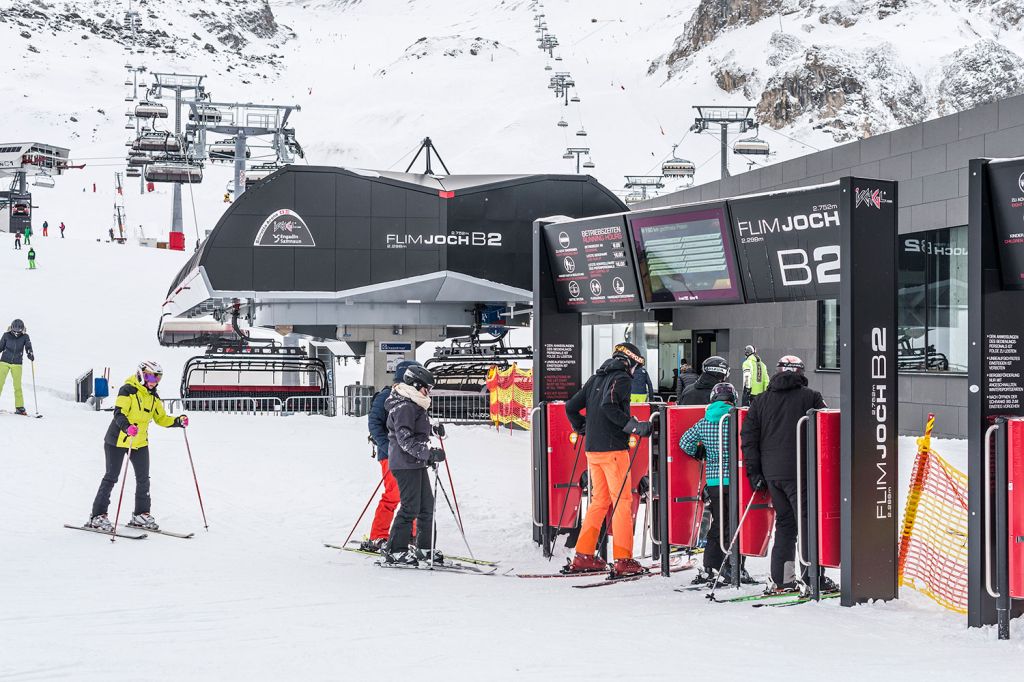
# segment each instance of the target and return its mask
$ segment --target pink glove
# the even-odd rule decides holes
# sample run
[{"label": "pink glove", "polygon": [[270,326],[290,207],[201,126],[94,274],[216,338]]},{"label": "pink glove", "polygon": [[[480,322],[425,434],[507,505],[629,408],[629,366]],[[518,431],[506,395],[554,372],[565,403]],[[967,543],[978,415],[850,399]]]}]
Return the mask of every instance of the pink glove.
[{"label": "pink glove", "polygon": [[139,430],[137,426],[133,424],[128,427],[125,432],[129,437],[133,438],[137,435]]},{"label": "pink glove", "polygon": [[177,418],[177,425],[183,428],[188,427],[189,423],[188,415],[183,415]]}]

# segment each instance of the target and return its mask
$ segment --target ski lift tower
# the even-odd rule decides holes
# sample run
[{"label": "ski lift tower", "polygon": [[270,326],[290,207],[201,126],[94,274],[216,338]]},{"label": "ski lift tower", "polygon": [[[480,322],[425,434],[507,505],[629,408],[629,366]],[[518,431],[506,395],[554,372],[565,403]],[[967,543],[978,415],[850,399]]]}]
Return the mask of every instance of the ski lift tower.
[{"label": "ski lift tower", "polygon": [[739,133],[744,133],[751,129],[757,129],[757,123],[750,117],[750,113],[755,107],[746,105],[730,107],[711,105],[694,106],[698,114],[690,130],[697,133],[707,130],[714,124],[720,125],[721,136],[720,140],[721,146],[720,156],[721,164],[721,175],[722,179],[730,177],[728,169],[728,135],[730,126],[739,126]]},{"label": "ski lift tower", "polygon": [[189,102],[191,108],[190,121],[186,129],[197,134],[197,150],[200,156],[206,156],[205,142],[206,132],[234,136],[235,145],[234,162],[234,200],[238,199],[245,190],[247,137],[273,136],[273,146],[280,164],[294,163],[295,155],[304,159],[304,152],[296,140],[294,128],[288,128],[288,121],[291,113],[301,111],[300,105],[273,105],[240,103]]},{"label": "ski lift tower", "polygon": [[[202,81],[206,77],[199,75],[153,72],[154,83],[150,88],[150,98],[159,99],[165,95],[173,93],[175,99],[174,112],[174,136],[181,142],[182,129],[181,110],[182,104],[186,102],[182,96],[188,92],[198,102],[207,97]],[[174,183],[172,198],[172,218],[169,239],[169,248],[184,251],[185,245],[183,226],[181,183]],[[181,144],[183,153],[185,145]],[[187,102],[191,105],[195,102]]]}]

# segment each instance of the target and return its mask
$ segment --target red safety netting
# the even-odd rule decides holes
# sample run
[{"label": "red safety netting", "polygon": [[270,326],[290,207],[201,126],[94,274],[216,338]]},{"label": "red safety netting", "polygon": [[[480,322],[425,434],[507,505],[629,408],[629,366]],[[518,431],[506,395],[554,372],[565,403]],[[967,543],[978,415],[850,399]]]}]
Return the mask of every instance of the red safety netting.
[{"label": "red safety netting", "polygon": [[934,423],[934,415],[929,415],[924,437],[917,439],[918,451],[914,465],[901,533],[899,560],[899,584],[918,590],[949,610],[959,613],[967,613],[968,477],[947,462],[930,448],[930,436]]}]

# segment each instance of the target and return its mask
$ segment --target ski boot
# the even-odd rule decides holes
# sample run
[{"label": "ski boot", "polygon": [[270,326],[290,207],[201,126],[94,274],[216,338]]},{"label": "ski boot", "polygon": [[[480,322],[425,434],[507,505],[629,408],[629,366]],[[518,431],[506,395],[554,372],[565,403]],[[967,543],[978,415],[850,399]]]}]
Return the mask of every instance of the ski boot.
[{"label": "ski boot", "polygon": [[783,594],[800,594],[801,590],[800,584],[794,581],[792,582],[787,582],[777,585],[769,581],[764,591],[764,596],[769,596]]},{"label": "ski boot", "polygon": [[133,514],[127,525],[131,527],[155,531],[159,530],[159,527],[154,518],[148,511],[147,513]]},{"label": "ski boot", "polygon": [[649,571],[634,559],[630,557],[616,560],[613,566],[611,573],[612,577],[616,578],[642,574]]},{"label": "ski boot", "polygon": [[388,552],[386,546],[382,549],[383,561],[384,564],[396,564],[414,566],[418,565],[416,554],[415,550],[407,550],[395,553]]},{"label": "ski boot", "polygon": [[819,590],[821,593],[834,592],[840,591],[840,587],[836,582],[824,575],[819,577]]},{"label": "ski boot", "polygon": [[577,573],[581,574],[602,572],[608,570],[607,562],[595,555],[589,554],[576,553],[573,559],[564,566],[560,571],[563,574],[572,574]]},{"label": "ski boot", "polygon": [[27,412],[25,407],[17,407],[15,410],[15,414],[22,416],[27,416]]},{"label": "ski boot", "polygon": [[385,545],[388,541],[388,537],[372,539],[363,540],[360,544],[359,548],[363,551],[377,553],[383,553]]},{"label": "ski boot", "polygon": [[704,585],[710,585],[713,581],[713,575],[710,570],[698,569],[696,576],[692,580],[690,584],[695,586]]},{"label": "ski boot", "polygon": [[106,513],[92,517],[85,525],[86,528],[91,528],[105,532],[113,532],[113,527]]},{"label": "ski boot", "polygon": [[759,584],[759,581],[753,578],[745,568],[741,568],[740,580],[741,584],[748,585],[752,585]]},{"label": "ski boot", "polygon": [[431,552],[433,552],[433,564],[441,564],[445,561],[443,555],[440,550],[421,549],[411,545],[409,551],[415,555],[417,561],[429,564],[431,561]]}]

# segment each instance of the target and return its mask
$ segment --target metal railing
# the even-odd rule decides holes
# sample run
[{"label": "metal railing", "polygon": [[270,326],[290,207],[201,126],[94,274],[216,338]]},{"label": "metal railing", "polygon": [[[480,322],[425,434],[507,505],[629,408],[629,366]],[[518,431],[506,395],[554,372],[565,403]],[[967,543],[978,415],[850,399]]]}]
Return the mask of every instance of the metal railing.
[{"label": "metal railing", "polygon": [[432,418],[448,423],[469,424],[490,422],[490,403],[489,394],[484,393],[480,394],[450,395],[431,395],[431,407],[429,413]]}]

